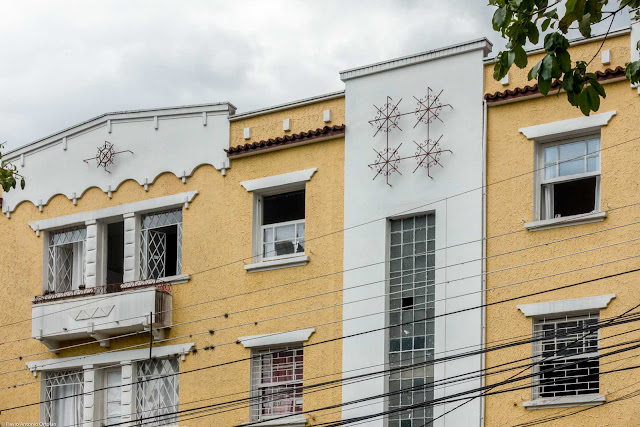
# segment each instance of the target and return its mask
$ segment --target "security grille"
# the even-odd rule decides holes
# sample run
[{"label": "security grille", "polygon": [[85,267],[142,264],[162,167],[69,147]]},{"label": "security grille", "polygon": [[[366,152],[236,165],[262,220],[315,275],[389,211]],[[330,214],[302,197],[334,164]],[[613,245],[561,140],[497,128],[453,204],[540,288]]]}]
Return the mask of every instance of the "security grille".
[{"label": "security grille", "polygon": [[593,357],[598,355],[598,314],[588,314],[581,316],[570,316],[551,318],[542,318],[534,321],[534,339],[542,339],[534,343],[534,361],[541,361],[534,370],[538,375],[534,376],[533,387],[534,398],[547,398],[588,394],[597,394],[599,390],[599,359]]},{"label": "security grille", "polygon": [[82,370],[66,370],[62,371],[47,372],[45,375],[45,387],[44,410],[45,422],[51,425],[65,425],[71,427],[82,426],[83,416],[83,401],[84,379]]},{"label": "security grille", "polygon": [[301,388],[303,384],[303,347],[294,348],[266,349],[254,352],[252,359],[251,384],[252,396],[250,408],[250,416],[253,421],[279,416],[294,414],[302,412],[303,393]]},{"label": "security grille", "polygon": [[75,282],[78,284],[83,284],[85,280],[85,270],[84,266],[86,234],[86,228],[82,227],[52,233],[50,234],[48,260],[48,274],[47,280],[48,290],[58,292],[63,292],[70,291],[74,284],[74,274],[76,275]]},{"label": "security grille", "polygon": [[176,226],[177,241],[176,254],[176,274],[181,274],[182,232],[182,209],[170,210],[172,211],[158,212],[149,214],[142,216],[141,237],[141,279],[161,278],[166,276],[166,271],[167,263],[172,261],[167,259],[167,244],[168,246],[166,227]]},{"label": "security grille", "polygon": [[[426,320],[434,317],[435,303],[435,215],[431,214],[390,221],[391,233],[390,237],[389,302],[389,363],[392,368],[422,363],[433,359],[434,351],[434,320]],[[389,410],[396,409],[425,402],[433,399],[433,387],[425,384],[432,384],[434,375],[433,366],[422,366],[394,372],[389,375],[389,390],[392,394],[389,398]],[[432,407],[424,407],[410,410],[396,412],[389,415],[389,427],[415,427],[427,425],[433,418]]]},{"label": "security grille", "polygon": [[179,419],[175,413],[178,409],[178,382],[179,362],[177,358],[168,359],[156,359],[137,363],[136,369],[138,382],[136,384],[136,411],[138,424],[148,426],[176,425]]}]

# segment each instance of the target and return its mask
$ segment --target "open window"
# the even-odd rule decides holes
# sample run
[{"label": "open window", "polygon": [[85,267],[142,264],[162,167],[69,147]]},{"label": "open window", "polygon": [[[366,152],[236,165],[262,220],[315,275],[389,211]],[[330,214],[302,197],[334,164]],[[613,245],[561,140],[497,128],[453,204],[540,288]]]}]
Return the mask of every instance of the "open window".
[{"label": "open window", "polygon": [[260,231],[262,260],[290,256],[297,254],[304,254],[305,230],[305,189],[261,197],[261,226]]},{"label": "open window", "polygon": [[599,211],[600,189],[600,138],[595,136],[556,143],[540,144],[539,161],[543,165],[539,186],[539,192],[540,220],[567,217]]},{"label": "open window", "polygon": [[141,279],[153,279],[172,276],[181,274],[182,234],[182,208],[167,211],[144,214],[141,219],[140,254],[140,273]]},{"label": "open window", "polygon": [[46,291],[59,293],[78,289],[80,285],[84,285],[85,279],[85,257],[86,227],[78,227],[55,232],[51,232],[49,236],[48,259],[47,286]]},{"label": "open window", "polygon": [[124,269],[124,221],[108,224],[106,227],[107,234],[106,263],[106,287],[107,293],[116,292],[120,291],[120,285],[123,281]]}]

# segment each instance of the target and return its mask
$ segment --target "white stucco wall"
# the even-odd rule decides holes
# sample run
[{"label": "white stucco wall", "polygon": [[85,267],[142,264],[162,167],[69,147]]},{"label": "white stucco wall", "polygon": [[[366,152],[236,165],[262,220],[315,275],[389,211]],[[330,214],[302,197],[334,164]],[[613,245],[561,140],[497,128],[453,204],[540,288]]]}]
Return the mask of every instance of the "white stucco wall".
[{"label": "white stucco wall", "polygon": [[[80,198],[87,189],[95,186],[106,192],[115,191],[124,180],[133,179],[141,185],[152,184],[157,176],[165,172],[171,172],[180,177],[189,177],[197,166],[208,164],[220,169],[230,167],[224,149],[229,148],[229,125],[228,116],[236,109],[229,103],[107,114],[5,154],[5,159],[15,165],[26,180],[25,190],[16,189],[4,194],[2,200],[2,212],[11,212],[22,202],[29,201],[38,206],[44,206],[55,194],[62,194],[71,200]],[[96,160],[91,160],[87,163],[82,160],[95,158],[98,147],[103,145],[106,140],[114,145],[115,151],[129,150],[133,152],[115,155],[114,164],[107,167],[108,172],[96,166]]]},{"label": "white stucco wall", "polygon": [[[481,282],[482,195],[480,189],[457,197],[450,196],[482,186],[483,168],[483,112],[482,108],[483,80],[482,58],[491,45],[483,40],[411,58],[405,58],[365,69],[342,72],[346,87],[345,197],[345,228],[380,218],[395,218],[401,211],[406,215],[434,212],[436,219],[436,301],[446,299],[436,303],[436,315],[482,304]],[[375,117],[374,104],[381,108],[388,94],[396,101],[402,98],[400,112],[410,112],[417,106],[413,97],[424,98],[428,85],[436,94],[443,89],[442,102],[453,105],[453,109],[445,108],[441,115],[444,122],[431,124],[431,137],[437,139],[442,133],[441,148],[454,151],[442,155],[443,168],[436,166],[429,177],[423,168],[412,174],[416,162],[412,159],[400,163],[402,175],[394,174],[389,187],[383,176],[373,180],[374,172],[367,166],[376,159],[372,148],[381,149],[385,147],[385,135],[373,136],[376,130],[367,122]],[[382,281],[387,277],[388,263],[349,272],[352,268],[385,260],[387,256],[389,222],[382,220],[346,231],[344,235],[344,310],[344,336],[387,326],[386,297],[359,303],[349,302],[388,293],[388,283]],[[481,344],[481,309],[436,319],[436,359],[453,354],[455,349]],[[380,371],[387,360],[387,331],[366,334],[343,340],[343,372],[370,366],[375,367],[355,373]],[[418,124],[414,129],[415,117],[407,114],[399,123],[403,131],[391,131],[389,144],[394,147],[402,143],[402,157],[415,154],[414,140],[421,143],[426,137],[426,125]],[[481,426],[481,401],[477,399],[434,423],[438,426]],[[344,402],[387,392],[387,378],[376,378],[343,387]],[[481,356],[435,365],[435,380],[481,369]],[[387,405],[381,400],[376,404],[355,409],[343,408],[343,419],[385,411]],[[480,380],[435,390],[435,398],[480,386]],[[436,417],[461,402],[438,407],[433,411]],[[366,426],[384,426],[384,419],[367,420]],[[379,283],[350,290],[354,286],[375,281]],[[444,284],[444,282],[468,276],[476,277]],[[348,319],[374,313],[379,313],[356,320]],[[475,260],[455,267],[445,266]],[[457,299],[451,297],[477,292]],[[470,241],[476,243],[455,246]]]}]

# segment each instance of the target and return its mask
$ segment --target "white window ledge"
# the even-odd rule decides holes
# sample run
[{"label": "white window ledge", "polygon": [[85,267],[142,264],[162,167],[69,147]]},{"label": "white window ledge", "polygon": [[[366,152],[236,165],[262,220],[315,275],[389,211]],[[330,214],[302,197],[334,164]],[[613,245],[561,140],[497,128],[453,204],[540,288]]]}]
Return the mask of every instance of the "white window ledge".
[{"label": "white window ledge", "polygon": [[302,183],[310,180],[313,175],[317,170],[317,168],[310,169],[304,170],[289,173],[246,181],[239,183],[249,192],[280,187],[285,187],[294,184]]},{"label": "white window ledge", "polygon": [[251,273],[256,272],[272,270],[276,269],[300,266],[306,265],[309,261],[309,257],[305,255],[300,255],[284,258],[264,261],[244,266],[245,270]]},{"label": "white window ledge", "polygon": [[553,398],[546,398],[536,399],[531,401],[523,402],[524,407],[530,410],[546,409],[567,407],[586,406],[593,406],[602,405],[606,400],[606,396],[596,395],[580,395],[578,396],[565,396]]},{"label": "white window ledge", "polygon": [[525,223],[525,228],[530,231],[538,231],[555,228],[584,224],[603,221],[607,216],[607,212],[603,211],[601,212],[593,212],[586,214],[581,214],[564,217],[541,220]]},{"label": "white window ledge", "polygon": [[271,420],[266,420],[262,422],[256,423],[253,422],[249,423],[244,423],[241,425],[246,425],[265,426],[274,427],[278,426],[297,427],[301,427],[307,425],[307,418],[298,416],[293,416],[290,418],[283,418]]},{"label": "white window ledge", "polygon": [[591,130],[598,130],[601,126],[606,126],[614,115],[616,115],[616,111],[604,112],[606,113],[594,114],[588,116],[542,124],[519,129],[519,131],[529,139],[554,138],[571,134],[577,132],[581,132]]},{"label": "white window ledge", "polygon": [[266,347],[288,344],[301,343],[309,340],[310,336],[315,332],[315,328],[311,328],[307,329],[303,329],[285,332],[258,335],[254,336],[247,336],[238,338],[238,340],[245,348]]},{"label": "white window ledge", "polygon": [[617,295],[613,294],[607,294],[582,298],[561,300],[519,305],[516,307],[527,317],[536,317],[575,312],[586,311],[599,310],[607,307],[610,302]]}]

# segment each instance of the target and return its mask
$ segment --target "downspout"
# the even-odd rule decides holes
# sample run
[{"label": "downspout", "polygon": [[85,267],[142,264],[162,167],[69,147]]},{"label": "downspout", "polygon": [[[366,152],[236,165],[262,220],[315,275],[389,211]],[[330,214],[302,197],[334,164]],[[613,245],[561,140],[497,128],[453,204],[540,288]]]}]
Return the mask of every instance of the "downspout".
[{"label": "downspout", "polygon": [[[484,352],[486,345],[486,248],[486,195],[487,173],[487,118],[488,108],[486,100],[483,100],[483,124],[482,147],[482,196],[481,225],[482,229],[481,234],[481,285],[482,289],[481,296],[481,302],[482,306],[481,313],[481,348],[483,351],[481,355],[481,372],[484,372],[486,364],[486,353]],[[480,426],[483,427],[485,423],[485,398],[482,394],[480,404]],[[481,387],[485,387],[485,376],[481,374]]]}]

